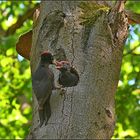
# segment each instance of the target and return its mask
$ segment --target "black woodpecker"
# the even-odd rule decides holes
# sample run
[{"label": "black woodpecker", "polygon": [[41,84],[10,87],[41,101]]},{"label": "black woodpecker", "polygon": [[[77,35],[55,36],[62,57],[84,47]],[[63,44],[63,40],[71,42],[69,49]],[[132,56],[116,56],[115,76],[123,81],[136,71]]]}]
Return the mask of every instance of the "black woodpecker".
[{"label": "black woodpecker", "polygon": [[68,61],[59,61],[61,62],[56,62],[56,67],[60,72],[58,80],[59,84],[63,86],[64,87],[69,87],[76,86],[78,84],[79,80],[79,75],[76,69],[72,66],[71,65]]},{"label": "black woodpecker", "polygon": [[36,70],[33,74],[32,78],[32,82],[34,93],[36,96],[38,103],[39,106],[38,109],[40,121],[40,127],[42,126],[45,121],[45,125],[46,125],[51,115],[50,99],[52,92],[52,91],[54,88],[54,75],[52,71],[49,67],[50,64],[53,64],[53,56],[50,52],[46,51],[44,51],[41,55],[41,59],[39,64]]}]

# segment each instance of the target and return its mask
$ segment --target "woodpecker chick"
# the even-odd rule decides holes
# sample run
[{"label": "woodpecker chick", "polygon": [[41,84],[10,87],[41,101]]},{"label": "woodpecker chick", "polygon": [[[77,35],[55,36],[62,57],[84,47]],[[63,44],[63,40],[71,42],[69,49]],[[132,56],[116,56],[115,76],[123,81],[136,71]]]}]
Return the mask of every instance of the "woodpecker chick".
[{"label": "woodpecker chick", "polygon": [[32,81],[33,89],[37,99],[39,107],[38,108],[39,115],[40,121],[40,128],[43,124],[45,120],[45,124],[47,123],[51,115],[50,99],[52,92],[52,91],[54,88],[54,75],[52,71],[49,67],[50,64],[53,64],[53,58],[52,54],[47,51],[46,51],[41,54],[41,59],[39,64],[37,68],[32,77]]},{"label": "woodpecker chick", "polygon": [[58,80],[59,84],[63,86],[64,87],[69,87],[76,86],[78,84],[79,80],[79,75],[75,68],[73,66],[72,67],[68,61],[59,61],[61,62],[56,62],[56,67],[60,72]]}]

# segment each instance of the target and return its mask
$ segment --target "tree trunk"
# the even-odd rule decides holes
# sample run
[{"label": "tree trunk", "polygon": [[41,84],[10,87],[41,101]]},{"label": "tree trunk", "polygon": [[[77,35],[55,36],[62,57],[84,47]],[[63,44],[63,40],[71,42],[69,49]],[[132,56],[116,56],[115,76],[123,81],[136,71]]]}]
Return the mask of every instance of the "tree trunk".
[{"label": "tree trunk", "polygon": [[[102,12],[95,22],[93,26],[84,25],[80,25],[80,20],[81,10],[79,7],[80,1],[45,1],[41,3],[41,12],[36,26],[33,30],[33,41],[31,53],[31,71],[34,72],[40,60],[40,55],[45,49],[55,54],[57,60],[62,60],[67,59],[75,66],[78,71],[80,76],[80,80],[77,86],[67,88],[65,94],[60,96],[60,90],[53,91],[50,102],[52,113],[47,125],[39,128],[38,103],[33,93],[33,121],[30,134],[29,134],[28,138],[43,139],[41,138],[50,139],[77,139],[75,138],[84,139],[110,139],[113,135],[115,124],[114,97],[117,87],[122,59],[123,47],[127,34],[128,28],[127,19],[123,11],[119,13],[113,9],[109,12]],[[55,76],[55,81],[57,85],[58,74],[59,72],[52,66]],[[62,12],[67,15],[64,19]],[[63,57],[66,55],[67,58]]]}]

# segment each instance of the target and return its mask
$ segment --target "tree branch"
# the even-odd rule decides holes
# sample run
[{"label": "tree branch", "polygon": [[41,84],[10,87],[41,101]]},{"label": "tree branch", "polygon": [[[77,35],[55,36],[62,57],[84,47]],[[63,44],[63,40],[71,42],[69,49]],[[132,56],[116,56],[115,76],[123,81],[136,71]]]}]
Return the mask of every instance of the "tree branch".
[{"label": "tree branch", "polygon": [[18,18],[17,22],[10,27],[8,29],[5,34],[5,36],[7,36],[13,34],[17,29],[21,27],[26,20],[32,18],[33,14],[36,8],[37,9],[38,8],[40,4],[36,4],[33,8],[29,9],[24,15],[18,17]]},{"label": "tree branch", "polygon": [[140,14],[136,13],[133,12],[129,10],[125,10],[125,14],[127,15],[129,24],[140,24]]},{"label": "tree branch", "polygon": [[135,47],[123,55],[123,57],[127,55],[132,54],[133,51],[136,50],[139,45]]}]

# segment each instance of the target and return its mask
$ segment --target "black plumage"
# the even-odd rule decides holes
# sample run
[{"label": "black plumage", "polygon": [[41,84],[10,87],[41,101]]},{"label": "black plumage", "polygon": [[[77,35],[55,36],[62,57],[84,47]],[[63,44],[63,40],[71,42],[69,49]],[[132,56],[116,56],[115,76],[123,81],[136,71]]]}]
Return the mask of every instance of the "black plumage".
[{"label": "black plumage", "polygon": [[50,99],[52,92],[52,91],[54,87],[54,75],[52,71],[49,67],[49,65],[53,63],[53,57],[51,53],[47,52],[43,52],[42,56],[41,54],[41,59],[39,65],[36,70],[33,74],[32,78],[32,82],[34,93],[36,96],[38,103],[39,107],[38,107],[40,122],[40,128],[43,124],[44,122],[44,120],[46,124],[47,123],[51,115]]},{"label": "black plumage", "polygon": [[76,86],[78,84],[79,80],[79,75],[76,69],[70,65],[70,63],[66,61],[61,61],[57,63],[57,68],[60,72],[58,80],[58,83],[64,87],[69,87]]}]

